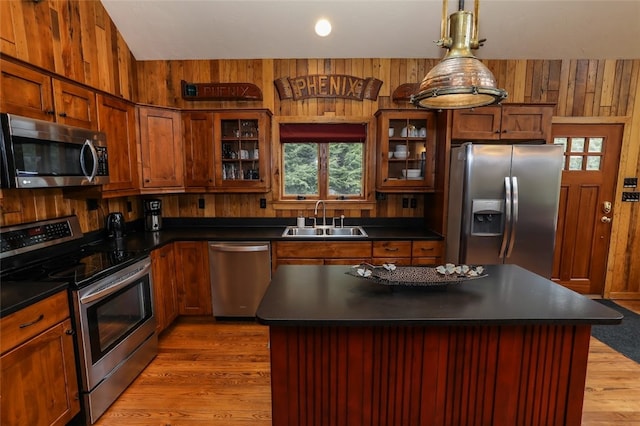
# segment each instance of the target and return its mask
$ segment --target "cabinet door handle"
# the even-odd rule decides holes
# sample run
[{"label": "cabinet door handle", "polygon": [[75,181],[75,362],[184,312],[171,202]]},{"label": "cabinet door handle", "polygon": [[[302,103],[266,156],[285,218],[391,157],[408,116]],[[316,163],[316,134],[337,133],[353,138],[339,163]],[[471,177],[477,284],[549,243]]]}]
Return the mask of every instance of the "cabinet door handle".
[{"label": "cabinet door handle", "polygon": [[49,115],[55,115],[55,111],[53,110],[46,110],[45,113]]},{"label": "cabinet door handle", "polygon": [[59,116],[65,118],[63,117],[67,117],[67,114],[63,112],[59,114]]},{"label": "cabinet door handle", "polygon": [[40,321],[44,319],[44,314],[40,314],[39,317],[32,321],[25,323],[19,325],[19,328],[25,328],[35,324]]}]

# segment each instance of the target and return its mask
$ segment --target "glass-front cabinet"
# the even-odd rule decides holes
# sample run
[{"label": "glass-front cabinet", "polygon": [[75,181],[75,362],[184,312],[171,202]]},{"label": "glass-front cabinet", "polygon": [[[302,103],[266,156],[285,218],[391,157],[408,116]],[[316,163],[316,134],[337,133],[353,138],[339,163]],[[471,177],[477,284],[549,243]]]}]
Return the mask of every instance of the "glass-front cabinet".
[{"label": "glass-front cabinet", "polygon": [[434,113],[414,110],[381,110],[376,113],[377,121],[377,127],[378,155],[376,179],[376,190],[380,192],[429,192],[434,190],[435,170],[435,118]]},{"label": "glass-front cabinet", "polygon": [[216,117],[219,124],[215,140],[216,159],[217,157],[216,178],[217,186],[238,192],[266,191],[269,187],[269,143],[271,132],[271,114],[266,110],[261,111],[218,113]]},{"label": "glass-front cabinet", "polygon": [[259,192],[268,191],[270,184],[269,172],[270,145],[269,140],[271,132],[270,128],[271,116],[270,112],[266,110],[258,111],[239,111],[214,114],[217,123],[214,146],[216,162],[215,173],[216,187],[234,192]]}]

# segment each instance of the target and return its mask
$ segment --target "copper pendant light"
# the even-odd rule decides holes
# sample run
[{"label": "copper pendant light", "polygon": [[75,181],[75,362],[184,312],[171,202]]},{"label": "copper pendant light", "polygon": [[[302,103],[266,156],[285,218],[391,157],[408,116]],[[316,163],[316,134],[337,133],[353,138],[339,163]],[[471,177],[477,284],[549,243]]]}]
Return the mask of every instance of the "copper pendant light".
[{"label": "copper pendant light", "polygon": [[[507,91],[498,88],[494,76],[486,66],[472,54],[471,50],[479,48],[485,40],[478,40],[478,27],[477,22],[478,16],[479,0],[475,0],[475,14],[464,10],[464,0],[459,0],[459,10],[450,15],[447,22],[448,0],[443,0],[443,8],[441,28],[441,38],[437,43],[448,51],[443,60],[430,70],[424,78],[419,87],[418,93],[411,96],[411,103],[420,108],[431,109],[453,109],[470,108],[488,105],[500,102],[507,97]],[[446,36],[447,28],[450,35]]]}]

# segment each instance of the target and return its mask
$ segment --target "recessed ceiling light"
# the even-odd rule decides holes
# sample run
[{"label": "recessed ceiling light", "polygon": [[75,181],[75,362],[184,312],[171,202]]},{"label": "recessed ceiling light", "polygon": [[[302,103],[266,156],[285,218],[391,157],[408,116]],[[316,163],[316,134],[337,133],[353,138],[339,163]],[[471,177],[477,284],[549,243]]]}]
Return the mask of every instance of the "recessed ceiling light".
[{"label": "recessed ceiling light", "polygon": [[315,29],[316,34],[322,37],[329,35],[332,29],[331,24],[327,19],[320,19],[316,22]]}]

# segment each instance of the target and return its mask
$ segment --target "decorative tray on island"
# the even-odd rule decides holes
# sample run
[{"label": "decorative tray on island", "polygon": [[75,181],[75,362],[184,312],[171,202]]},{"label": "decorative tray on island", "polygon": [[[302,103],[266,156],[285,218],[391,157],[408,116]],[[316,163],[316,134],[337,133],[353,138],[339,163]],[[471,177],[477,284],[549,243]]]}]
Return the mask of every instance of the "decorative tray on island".
[{"label": "decorative tray on island", "polygon": [[483,266],[460,265],[448,264],[435,267],[419,266],[397,266],[393,264],[384,264],[379,266],[363,263],[351,267],[347,274],[373,281],[380,284],[391,286],[418,287],[429,287],[446,285],[479,278],[487,276]]}]

